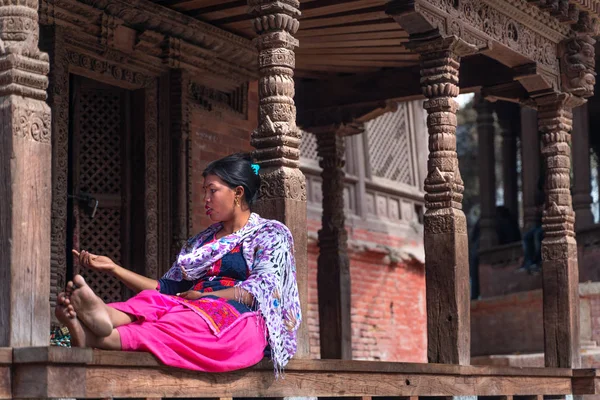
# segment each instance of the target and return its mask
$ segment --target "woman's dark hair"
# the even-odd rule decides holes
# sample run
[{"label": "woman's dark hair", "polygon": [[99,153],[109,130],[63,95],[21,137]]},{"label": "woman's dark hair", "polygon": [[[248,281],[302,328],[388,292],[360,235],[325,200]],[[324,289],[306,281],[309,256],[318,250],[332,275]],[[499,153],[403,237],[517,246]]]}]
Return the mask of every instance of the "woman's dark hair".
[{"label": "woman's dark hair", "polygon": [[246,154],[238,153],[210,162],[203,172],[201,176],[215,175],[225,182],[232,190],[239,186],[244,187],[244,196],[246,203],[250,206],[254,203],[258,195],[258,191],[262,180],[252,167],[252,160],[250,156]]}]

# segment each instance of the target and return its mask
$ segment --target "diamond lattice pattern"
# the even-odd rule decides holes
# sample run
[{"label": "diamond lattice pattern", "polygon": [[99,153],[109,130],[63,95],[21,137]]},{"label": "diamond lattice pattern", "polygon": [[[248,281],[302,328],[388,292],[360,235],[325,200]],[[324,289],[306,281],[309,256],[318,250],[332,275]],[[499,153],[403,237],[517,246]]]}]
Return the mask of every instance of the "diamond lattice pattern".
[{"label": "diamond lattice pattern", "polygon": [[367,136],[369,156],[372,172],[375,176],[410,185],[414,185],[413,173],[411,164],[412,156],[410,149],[410,140],[407,105],[399,103],[397,111],[387,113],[365,124],[365,128]]},{"label": "diamond lattice pattern", "polygon": [[[80,147],[79,160],[80,166],[79,187],[93,195],[120,195],[121,188],[121,97],[112,91],[84,91],[80,98]],[[93,253],[108,256],[117,263],[121,263],[121,212],[119,208],[103,207],[101,203],[93,220],[87,212],[80,212],[80,243],[82,249],[88,249]],[[89,270],[82,271],[91,287],[106,302],[122,301],[122,288],[120,282],[105,274],[99,274]]]}]

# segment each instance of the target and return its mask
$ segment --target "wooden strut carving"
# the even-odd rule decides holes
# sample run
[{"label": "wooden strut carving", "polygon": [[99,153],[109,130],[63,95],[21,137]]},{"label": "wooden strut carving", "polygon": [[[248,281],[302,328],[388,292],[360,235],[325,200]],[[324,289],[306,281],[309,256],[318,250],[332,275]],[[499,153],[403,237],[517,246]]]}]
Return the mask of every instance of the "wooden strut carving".
[{"label": "wooden strut carving", "polygon": [[421,85],[426,99],[424,106],[428,113],[427,123],[429,134],[429,146],[428,173],[425,183],[425,198],[427,210],[424,217],[426,268],[426,287],[428,331],[428,362],[468,365],[470,361],[470,335],[468,249],[468,241],[465,216],[462,210],[463,184],[460,174],[456,149],[456,112],[459,104],[453,99],[459,94],[458,77],[461,56],[474,52],[478,49],[453,37],[422,41],[414,40],[407,45],[421,55]]},{"label": "wooden strut carving", "polygon": [[322,169],[322,227],[318,233],[319,254],[318,259],[317,281],[319,292],[318,300],[319,304],[319,320],[328,322],[320,325],[320,351],[322,359],[352,359],[351,304],[351,292],[350,263],[348,255],[348,240],[345,224],[344,192],[345,140],[344,134],[354,134],[361,133],[364,129],[361,124],[355,127],[351,125],[334,126],[333,131],[327,131],[316,134],[317,144],[317,152],[320,158],[319,164]]},{"label": "wooden strut carving", "polygon": [[48,55],[39,51],[38,1],[34,0],[0,1],[0,213],[0,264],[3,271],[3,278],[0,283],[0,347],[44,346],[48,344],[48,332],[50,325],[50,310],[48,304],[50,281],[51,184],[51,112],[46,102],[49,66]]},{"label": "wooden strut carving", "polygon": [[[299,168],[301,133],[296,124],[296,108],[293,100],[294,92],[293,70],[295,65],[294,49],[299,43],[293,36],[299,28],[298,16],[300,16],[298,0],[249,0],[249,13],[254,17],[253,24],[258,36],[254,42],[259,52],[259,127],[252,133],[251,144],[255,147],[254,156],[261,167],[261,176],[263,180],[259,194],[259,200],[254,209],[264,216],[280,220],[288,226],[294,236],[298,286],[303,310],[306,310],[307,283],[306,180]],[[302,324],[298,333],[298,346],[297,357],[306,357],[309,353],[307,324]]]}]

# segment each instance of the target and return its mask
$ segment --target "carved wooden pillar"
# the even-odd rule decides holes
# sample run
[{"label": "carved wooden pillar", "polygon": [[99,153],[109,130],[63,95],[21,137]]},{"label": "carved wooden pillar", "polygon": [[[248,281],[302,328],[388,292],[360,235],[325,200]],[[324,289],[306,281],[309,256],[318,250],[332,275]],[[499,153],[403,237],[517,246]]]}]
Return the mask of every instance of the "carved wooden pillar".
[{"label": "carved wooden pillar", "polygon": [[577,248],[574,230],[574,215],[570,190],[570,174],[571,166],[570,133],[572,128],[571,95],[560,93],[537,98],[539,129],[542,135],[542,157],[546,169],[545,186],[545,202],[542,221],[544,233],[542,246],[543,290],[545,361],[547,367],[578,368],[580,364],[579,345],[578,292],[578,273]]},{"label": "carved wooden pillar", "polygon": [[[259,54],[259,127],[252,133],[251,144],[256,148],[254,155],[261,168],[261,175],[263,182],[255,209],[263,216],[280,220],[288,226],[294,236],[298,287],[302,305],[303,315],[306,316],[307,284],[306,180],[300,169],[300,154],[301,132],[296,125],[296,110],[293,99],[294,93],[293,71],[295,66],[295,56],[294,49],[299,43],[293,36],[298,30],[299,0],[249,0],[250,14],[254,16],[253,24],[258,35],[255,41]],[[298,350],[295,357],[309,357],[309,348],[307,323],[303,322],[298,332]]]},{"label": "carved wooden pillar", "polygon": [[424,106],[428,113],[429,148],[428,173],[425,183],[425,197],[427,210],[424,217],[426,270],[426,288],[428,343],[428,360],[432,363],[445,363],[466,365],[470,364],[470,296],[469,285],[468,240],[465,215],[462,210],[463,184],[459,170],[456,149],[456,112],[459,104],[453,99],[459,94],[458,75],[461,55],[474,51],[473,47],[453,37],[420,42],[414,39],[408,45],[421,55],[421,83],[426,100]]},{"label": "carved wooden pillar", "polygon": [[344,194],[345,136],[362,133],[364,129],[361,124],[339,126],[315,132],[317,140],[317,152],[321,159],[319,163],[322,169],[322,227],[318,233],[319,243],[318,270],[317,275],[319,314],[319,321],[324,321],[320,325],[320,351],[322,359],[352,359],[351,304],[351,291],[350,264],[347,252],[347,235],[345,227]]},{"label": "carved wooden pillar", "polygon": [[538,182],[540,178],[540,137],[538,132],[537,110],[522,106],[521,111],[521,147],[522,169],[523,211],[523,232],[527,231],[533,227],[539,219],[539,205],[536,201],[538,189]]},{"label": "carved wooden pillar", "polygon": [[39,33],[37,0],[0,3],[0,77],[0,141],[0,276],[0,347],[48,346],[49,340],[50,318],[49,301],[50,288],[51,188],[51,155],[50,110],[46,103],[47,76],[49,68],[48,56],[38,50]]},{"label": "carved wooden pillar", "polygon": [[589,130],[589,124],[588,103],[578,107],[573,110],[573,134],[572,141],[573,153],[578,155],[573,159],[573,205],[576,217],[575,222],[576,231],[590,227],[594,224],[594,218],[591,209],[592,200],[591,191],[591,172],[590,159]]},{"label": "carved wooden pillar", "polygon": [[185,72],[179,69],[173,69],[169,71],[170,107],[170,126],[173,167],[171,178],[173,183],[172,204],[173,209],[171,253],[172,259],[178,254],[181,248],[191,234],[191,228],[189,224],[189,198],[190,194],[189,189],[189,153],[190,149],[189,120],[189,109],[186,97],[186,90],[188,82]]},{"label": "carved wooden pillar", "polygon": [[479,173],[479,187],[481,207],[480,230],[479,248],[484,249],[489,248],[497,244],[498,240],[495,227],[496,189],[495,164],[495,152],[494,148],[495,130],[492,105],[487,101],[479,97],[475,105],[477,113],[478,147]]},{"label": "carved wooden pillar", "polygon": [[518,191],[517,156],[517,133],[520,129],[519,124],[519,107],[513,103],[501,102],[496,103],[496,110],[502,131],[502,164],[503,192],[504,206],[508,208],[514,218],[519,218]]},{"label": "carved wooden pillar", "polygon": [[559,47],[562,92],[536,97],[535,101],[538,107],[539,129],[542,135],[542,153],[545,169],[545,199],[542,223],[544,231],[542,246],[544,336],[545,352],[545,363],[547,367],[579,368],[581,363],[579,328],[579,309],[577,244],[574,229],[575,216],[573,210],[570,190],[572,109],[583,104],[586,98],[592,95],[595,82],[595,59],[594,42],[590,33],[596,32],[595,22],[590,19],[587,13],[582,12],[575,27],[579,33],[575,36],[564,40]]}]

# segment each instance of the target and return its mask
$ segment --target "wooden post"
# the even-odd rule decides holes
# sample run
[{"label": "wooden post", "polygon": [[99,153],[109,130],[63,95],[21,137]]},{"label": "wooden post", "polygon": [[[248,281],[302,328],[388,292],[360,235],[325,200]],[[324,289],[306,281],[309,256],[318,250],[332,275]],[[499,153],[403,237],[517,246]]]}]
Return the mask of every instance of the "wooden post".
[{"label": "wooden post", "polygon": [[570,133],[572,128],[571,95],[560,93],[537,98],[539,129],[542,135],[542,155],[546,170],[545,185],[545,200],[542,224],[544,232],[542,244],[543,296],[545,363],[547,367],[580,368],[578,271],[577,248],[574,230],[574,215],[570,190],[571,153],[570,146]]},{"label": "wooden post", "polygon": [[522,176],[523,198],[523,221],[524,219],[523,233],[532,228],[536,224],[540,217],[539,206],[536,202],[538,187],[538,182],[540,178],[540,136],[538,132],[537,111],[531,108],[521,107],[521,132]]},{"label": "wooden post", "polygon": [[427,322],[428,334],[428,359],[430,363],[442,363],[466,365],[470,364],[470,302],[467,228],[465,215],[462,210],[463,184],[459,170],[456,149],[456,114],[459,104],[453,99],[459,94],[458,77],[461,56],[475,51],[474,47],[454,37],[420,41],[416,39],[406,44],[421,55],[421,85],[426,99],[424,106],[428,113],[427,123],[429,134],[429,146],[428,173],[425,183],[426,212],[424,218],[425,238]]},{"label": "wooden post", "polygon": [[498,239],[495,228],[496,190],[495,161],[495,148],[494,144],[495,134],[493,111],[491,104],[480,97],[475,105],[477,113],[478,146],[479,170],[479,182],[481,205],[480,232],[479,248],[484,249],[492,247],[497,244]]},{"label": "wooden post", "polygon": [[[256,148],[254,155],[261,168],[261,175],[263,182],[255,210],[264,217],[277,219],[286,224],[292,232],[295,242],[295,254],[297,269],[297,278],[303,313],[306,319],[307,279],[306,181],[300,169],[300,154],[301,132],[296,125],[296,110],[293,99],[294,91],[293,73],[295,64],[294,48],[298,46],[298,41],[293,36],[298,30],[299,0],[249,0],[250,14],[255,17],[253,23],[258,36],[254,42],[259,52],[259,127],[252,133],[251,144]],[[296,358],[309,357],[308,325],[306,321],[301,324],[298,334],[298,348]]]},{"label": "wooden post", "polygon": [[0,135],[0,347],[48,346],[49,340],[50,319],[49,298],[50,292],[51,182],[51,157],[50,110],[46,103],[47,76],[49,68],[48,55],[39,51],[38,0],[0,3],[0,76]]},{"label": "wooden post", "polygon": [[364,132],[361,123],[360,126],[348,125],[337,126],[320,132],[315,132],[317,143],[317,151],[320,158],[319,163],[322,169],[322,228],[318,231],[319,248],[317,280],[318,290],[319,321],[323,321],[320,325],[320,353],[322,359],[352,359],[351,304],[351,287],[350,264],[347,252],[347,235],[345,227],[344,194],[345,136]]},{"label": "wooden post", "polygon": [[576,231],[591,227],[594,223],[594,218],[591,209],[592,200],[591,193],[591,168],[590,164],[589,125],[588,103],[578,107],[573,110],[573,134],[572,141],[573,153],[578,155],[573,161],[573,205],[576,217],[575,222]]},{"label": "wooden post", "polygon": [[172,157],[176,162],[172,163],[173,169],[171,177],[173,184],[172,205],[173,209],[171,255],[172,260],[179,252],[191,234],[192,230],[189,221],[189,196],[189,165],[188,165],[190,146],[189,119],[189,108],[185,92],[188,82],[186,74],[182,69],[171,69],[169,73],[170,105],[170,122]]},{"label": "wooden post", "polygon": [[504,206],[508,208],[513,218],[518,219],[519,215],[518,194],[517,151],[517,134],[520,128],[519,125],[520,122],[518,105],[506,102],[498,102],[495,106],[500,126],[502,130],[502,177]]},{"label": "wooden post", "polygon": [[561,42],[559,49],[559,55],[561,70],[561,91],[533,98],[538,108],[538,117],[539,129],[542,135],[542,155],[546,171],[545,182],[545,199],[542,223],[544,234],[542,245],[543,295],[545,361],[546,367],[579,368],[581,364],[579,328],[579,282],[577,250],[574,228],[575,216],[573,211],[570,187],[571,159],[570,143],[573,118],[572,109],[585,103],[585,98],[593,95],[595,79],[595,41],[591,36],[596,30],[595,23],[586,12],[581,12],[577,23],[574,27],[578,34]]}]

